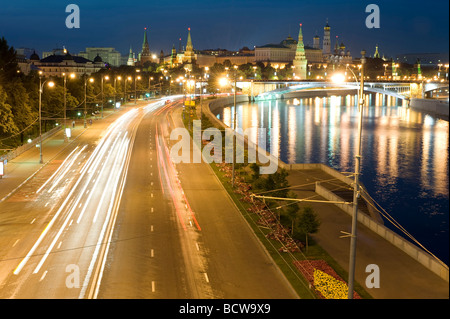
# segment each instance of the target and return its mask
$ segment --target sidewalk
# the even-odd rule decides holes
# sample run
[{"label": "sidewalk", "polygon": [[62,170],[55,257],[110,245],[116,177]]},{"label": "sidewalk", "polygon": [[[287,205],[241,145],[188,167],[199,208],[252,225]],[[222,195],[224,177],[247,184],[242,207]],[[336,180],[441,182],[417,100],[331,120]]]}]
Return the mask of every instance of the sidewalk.
[{"label": "sidewalk", "polygon": [[[30,179],[32,178],[43,168],[62,152],[65,150],[71,149],[84,133],[90,129],[99,127],[101,123],[109,122],[118,115],[129,108],[125,107],[117,111],[110,110],[104,111],[104,115],[103,119],[99,118],[93,120],[93,124],[89,126],[89,119],[87,128],[84,128],[84,119],[76,120],[75,126],[72,130],[72,136],[69,141],[65,142],[63,129],[44,140],[42,144],[43,164],[39,163],[40,156],[39,147],[34,147],[23,153],[7,163],[4,168],[4,175],[0,180],[0,203],[7,199]],[[68,123],[72,124],[72,119]]]}]

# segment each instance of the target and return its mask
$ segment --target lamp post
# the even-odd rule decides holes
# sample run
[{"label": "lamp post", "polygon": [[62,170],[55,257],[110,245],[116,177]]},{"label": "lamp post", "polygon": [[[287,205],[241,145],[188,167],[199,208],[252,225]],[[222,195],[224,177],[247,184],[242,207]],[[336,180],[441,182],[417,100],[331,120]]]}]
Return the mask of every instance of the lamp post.
[{"label": "lamp post", "polygon": [[114,110],[116,107],[116,92],[117,94],[116,89],[116,81],[119,80],[119,81],[121,80],[121,76],[118,76],[114,78]]},{"label": "lamp post", "polygon": [[[67,118],[66,113],[67,106],[65,105],[67,104],[66,99],[67,89],[66,91],[67,74],[65,73],[63,73],[64,83],[64,131],[65,141],[68,141],[68,137],[66,133],[67,126],[66,122]],[[75,78],[75,73],[72,73],[68,76],[73,79]]]},{"label": "lamp post", "polygon": [[[39,140],[40,160],[40,164],[43,164],[42,139],[42,98],[43,88],[45,84],[48,80],[43,81],[42,83],[42,71],[39,71]],[[50,81],[48,84],[49,87],[54,87],[54,82]]]},{"label": "lamp post", "polygon": [[102,76],[101,87],[101,94],[102,98],[101,109],[101,118],[103,118],[103,113],[104,103],[104,99],[103,82],[105,80],[109,80],[109,76],[105,75],[107,76]]},{"label": "lamp post", "polygon": [[203,94],[203,87],[204,83],[206,80],[208,76],[207,72],[209,71],[209,67],[205,67],[205,73],[201,76],[203,77],[202,84],[200,86],[200,117],[200,121],[202,117],[202,110],[203,98],[202,100]]},{"label": "lamp post", "polygon": [[[358,199],[360,196],[360,190],[359,181],[361,157],[362,137],[362,122],[364,102],[364,65],[366,61],[365,56],[366,52],[363,50],[361,53],[361,72],[359,96],[358,109],[359,109],[358,116],[358,125],[357,146],[355,158],[355,173],[354,180],[353,203],[352,225],[350,249],[349,271],[348,286],[348,299],[353,299],[354,282],[355,270],[356,248],[357,217],[358,209]],[[356,75],[355,78],[357,80]]]},{"label": "lamp post", "polygon": [[[84,128],[88,127],[87,126],[87,82],[88,80],[86,72],[84,75],[85,81],[85,91],[84,110]],[[89,78],[89,82],[93,83],[94,81],[94,79],[93,78]]]},{"label": "lamp post", "polygon": [[142,78],[136,74],[140,72],[139,68],[138,70],[137,68],[136,71],[134,82],[135,96],[134,103],[136,106],[137,100],[137,88],[136,84],[137,80],[139,80]]},{"label": "lamp post", "polygon": [[[355,166],[353,196],[353,204],[352,219],[351,234],[348,235],[351,237],[350,248],[349,267],[348,284],[348,299],[353,299],[354,283],[355,269],[357,229],[358,200],[360,196],[360,188],[359,181],[361,157],[362,137],[362,123],[364,100],[364,65],[366,62],[365,56],[366,52],[363,50],[361,53],[361,64],[359,68],[361,73],[359,90],[358,95],[358,130],[356,143],[355,160]],[[345,81],[345,76],[341,74],[335,74],[332,78],[333,82],[341,83]],[[349,68],[355,79],[356,83],[358,83],[358,79],[353,71]]]},{"label": "lamp post", "polygon": [[233,150],[232,169],[232,186],[234,189],[235,183],[235,172],[236,144],[236,122],[237,124],[236,117],[237,117],[236,104],[237,79],[237,75],[236,72],[238,67],[236,64],[234,67],[234,113],[233,126],[234,130],[233,139]]}]

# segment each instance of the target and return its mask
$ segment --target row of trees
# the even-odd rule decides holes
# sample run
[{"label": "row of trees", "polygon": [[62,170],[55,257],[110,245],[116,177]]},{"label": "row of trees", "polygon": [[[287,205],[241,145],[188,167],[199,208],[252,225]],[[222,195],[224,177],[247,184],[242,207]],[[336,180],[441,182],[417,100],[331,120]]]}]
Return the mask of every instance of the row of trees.
[{"label": "row of trees", "polygon": [[262,176],[259,172],[259,166],[254,163],[249,166],[252,172],[250,181],[254,193],[269,193],[269,196],[281,198],[278,200],[265,200],[269,207],[273,210],[278,212],[278,217],[280,222],[291,229],[291,234],[293,238],[301,240],[305,239],[308,248],[308,235],[318,232],[321,221],[311,206],[301,206],[296,202],[280,200],[283,198],[296,198],[296,195],[288,189],[290,186],[287,179],[288,173],[285,169],[281,169],[273,174]]}]

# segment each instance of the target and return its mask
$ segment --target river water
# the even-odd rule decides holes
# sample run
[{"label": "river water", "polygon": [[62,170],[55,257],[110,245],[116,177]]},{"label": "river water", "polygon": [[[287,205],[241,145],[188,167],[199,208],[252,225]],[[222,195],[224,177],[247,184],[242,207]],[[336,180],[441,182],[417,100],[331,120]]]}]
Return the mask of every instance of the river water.
[{"label": "river water", "polygon": [[[449,121],[432,115],[410,109],[402,106],[401,100],[379,94],[366,94],[363,118],[361,180],[375,201],[426,248],[447,264],[449,259]],[[265,128],[267,145],[265,149],[286,163],[322,163],[342,172],[354,172],[354,156],[358,125],[357,96],[353,95],[299,98],[294,99],[265,101],[237,105],[237,127],[245,130],[249,128]],[[222,108],[216,116],[229,126],[233,126],[234,106]],[[400,234],[397,228],[385,219],[385,226]],[[255,142],[257,135],[248,137]]]}]

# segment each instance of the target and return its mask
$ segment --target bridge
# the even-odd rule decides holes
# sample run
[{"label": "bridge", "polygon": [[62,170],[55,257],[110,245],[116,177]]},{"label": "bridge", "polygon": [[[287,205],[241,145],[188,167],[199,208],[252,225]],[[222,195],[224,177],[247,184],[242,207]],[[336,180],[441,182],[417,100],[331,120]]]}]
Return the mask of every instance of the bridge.
[{"label": "bridge", "polygon": [[[276,81],[266,81],[258,80],[252,81],[248,80],[236,82],[237,87],[241,89],[243,94],[247,94],[256,100],[263,100],[282,99],[290,96],[303,90],[358,90],[360,83],[352,82],[336,83],[329,81],[300,80]],[[424,97],[425,93],[436,89],[449,87],[449,81],[443,82],[437,81],[433,82],[419,81],[369,81],[364,83],[364,91],[369,92],[385,94],[403,100],[409,100],[412,98],[420,98]]]}]

